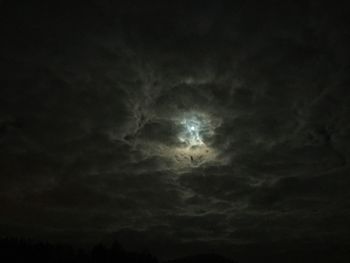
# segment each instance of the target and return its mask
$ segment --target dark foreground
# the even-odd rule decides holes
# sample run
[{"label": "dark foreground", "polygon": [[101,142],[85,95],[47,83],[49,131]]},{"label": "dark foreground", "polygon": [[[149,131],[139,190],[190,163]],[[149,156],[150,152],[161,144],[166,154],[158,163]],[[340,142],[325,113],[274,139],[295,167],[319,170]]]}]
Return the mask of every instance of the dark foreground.
[{"label": "dark foreground", "polygon": [[307,251],[291,250],[280,253],[273,251],[267,252],[266,250],[255,253],[245,254],[238,253],[237,256],[238,261],[227,258],[217,254],[199,254],[166,261],[161,261],[155,256],[148,252],[132,252],[125,249],[117,242],[109,244],[98,244],[89,249],[78,249],[69,245],[35,241],[27,239],[0,238],[0,262],[5,263],[9,262],[14,263],[20,262],[53,263],[78,263],[82,262],[87,263],[180,263],[235,263],[239,262],[244,263],[256,262],[281,263],[300,263],[304,262],[317,263],[329,262],[336,263],[350,262],[350,250],[347,246],[322,248],[314,249],[310,247]]},{"label": "dark foreground", "polygon": [[[118,242],[115,242],[108,246],[107,245],[99,244],[89,250],[75,249],[68,245],[60,245],[41,242],[36,242],[31,240],[15,239],[9,239],[5,238],[0,240],[0,262],[8,262],[15,263],[19,262],[54,263],[75,263],[84,262],[99,263],[115,263],[119,262],[128,263],[156,263],[160,262],[156,257],[147,252],[133,252],[127,251],[120,246]],[[235,261],[213,254],[209,254],[207,255],[201,255],[168,261],[168,263],[192,263],[196,262],[235,263]]]}]

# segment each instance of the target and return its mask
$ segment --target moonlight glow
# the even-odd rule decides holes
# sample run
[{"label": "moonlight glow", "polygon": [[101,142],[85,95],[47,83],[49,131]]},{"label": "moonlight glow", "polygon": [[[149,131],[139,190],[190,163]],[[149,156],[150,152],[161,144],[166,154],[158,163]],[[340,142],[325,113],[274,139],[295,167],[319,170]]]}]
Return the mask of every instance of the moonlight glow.
[{"label": "moonlight glow", "polygon": [[203,128],[203,125],[200,120],[196,117],[193,117],[188,119],[184,119],[181,123],[183,126],[183,130],[180,135],[179,138],[180,141],[186,143],[186,145],[192,147],[192,146],[196,146],[203,145],[204,144],[202,139],[201,132]]},{"label": "moonlight glow", "polygon": [[173,169],[176,173],[180,174],[190,169],[208,164],[209,165],[214,163],[219,164],[225,163],[225,159],[221,158],[219,150],[212,146],[215,135],[215,131],[221,124],[221,119],[208,113],[196,111],[190,111],[186,112],[180,112],[174,115],[174,116],[171,120],[173,127],[170,131],[175,133],[168,134],[174,139],[173,144],[149,142],[141,147],[145,150],[145,154],[159,156],[168,160],[167,164],[167,168]]},{"label": "moonlight glow", "polygon": [[217,149],[212,148],[210,142],[215,134],[214,132],[217,127],[220,126],[220,120],[206,113],[193,111],[189,112],[186,112],[178,116],[174,121],[178,131],[177,137],[179,142],[178,146],[166,148],[169,150],[164,151],[164,156],[168,156],[175,161],[175,165],[179,172],[189,167],[198,167],[206,163],[221,162],[221,161],[217,159],[218,153]]}]

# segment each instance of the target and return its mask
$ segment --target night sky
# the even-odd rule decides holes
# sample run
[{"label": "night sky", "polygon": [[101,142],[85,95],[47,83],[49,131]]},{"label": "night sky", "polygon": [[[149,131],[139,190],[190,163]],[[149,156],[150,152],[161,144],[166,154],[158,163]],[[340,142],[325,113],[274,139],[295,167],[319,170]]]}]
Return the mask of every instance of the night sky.
[{"label": "night sky", "polygon": [[272,254],[318,254],[322,252],[343,250],[350,247],[350,172],[348,160],[350,156],[350,16],[345,1],[322,2],[317,0],[299,1],[110,1],[3,1],[0,8],[0,236],[24,237],[86,245],[118,239],[123,246],[132,249],[146,249],[163,259],[211,251],[244,261]]}]

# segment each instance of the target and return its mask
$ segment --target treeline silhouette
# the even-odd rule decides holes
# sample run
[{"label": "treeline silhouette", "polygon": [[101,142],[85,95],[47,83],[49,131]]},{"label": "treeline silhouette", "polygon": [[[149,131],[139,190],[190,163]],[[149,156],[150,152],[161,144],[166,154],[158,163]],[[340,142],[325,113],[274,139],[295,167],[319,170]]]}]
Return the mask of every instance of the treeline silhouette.
[{"label": "treeline silhouette", "polygon": [[38,242],[31,240],[8,238],[2,238],[0,241],[0,262],[8,262],[15,263],[19,262],[52,263],[81,263],[79,262],[89,263],[158,263],[158,259],[149,253],[139,252],[130,252],[123,249],[119,243],[115,241],[109,246],[99,244],[88,250],[76,249],[69,245],[65,245],[53,244],[45,242]]},{"label": "treeline silhouette", "polygon": [[237,263],[237,262],[225,257],[221,256],[217,254],[209,253],[206,254],[194,255],[181,258],[167,261],[166,263]]}]

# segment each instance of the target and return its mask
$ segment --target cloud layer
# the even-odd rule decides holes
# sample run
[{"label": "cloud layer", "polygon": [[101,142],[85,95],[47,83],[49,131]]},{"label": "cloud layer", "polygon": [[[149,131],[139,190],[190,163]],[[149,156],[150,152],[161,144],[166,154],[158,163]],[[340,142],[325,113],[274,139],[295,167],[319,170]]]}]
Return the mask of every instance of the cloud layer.
[{"label": "cloud layer", "polygon": [[[5,234],[34,235],[70,240],[91,241],[116,235],[126,243],[147,245],[156,250],[163,244],[169,244],[174,248],[166,253],[186,253],[186,244],[195,251],[196,247],[226,247],[278,242],[285,243],[303,240],[346,240],[349,236],[349,145],[349,43],[346,26],[349,21],[340,5],[334,8],[323,6],[316,1],[276,3],[272,5],[249,1],[245,3],[204,3],[200,6],[179,2],[171,4],[118,4],[107,1],[91,1],[73,6],[67,3],[15,6],[8,1],[2,1],[2,19],[0,31],[4,37],[0,57],[1,76],[0,105],[0,231]],[[184,162],[174,149],[180,148],[178,118],[191,111],[205,113],[214,124],[214,135],[204,139],[216,156],[210,160],[178,171],[179,164]]]}]

